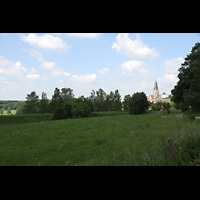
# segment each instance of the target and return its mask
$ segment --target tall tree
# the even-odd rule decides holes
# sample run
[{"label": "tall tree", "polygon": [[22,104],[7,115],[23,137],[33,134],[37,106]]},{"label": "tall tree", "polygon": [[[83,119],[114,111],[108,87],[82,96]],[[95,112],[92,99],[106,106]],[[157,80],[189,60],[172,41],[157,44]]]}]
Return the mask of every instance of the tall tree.
[{"label": "tall tree", "polygon": [[131,98],[131,95],[129,94],[124,96],[124,101],[122,102],[123,108],[124,111],[128,111],[129,109],[128,102]]},{"label": "tall tree", "polygon": [[74,98],[73,89],[69,88],[62,88],[61,91],[61,97],[63,101],[64,105],[68,103],[69,103],[70,99],[73,99]]},{"label": "tall tree", "polygon": [[62,102],[60,90],[59,88],[55,88],[54,93],[52,96],[52,98],[50,104],[50,111],[53,112],[59,107],[62,105]]},{"label": "tall tree", "polygon": [[55,88],[54,92],[54,96],[53,94],[50,105],[50,111],[54,113],[54,119],[58,119],[71,118],[71,110],[70,112],[71,107],[69,105],[70,100],[74,98],[73,89],[69,88],[62,88],[61,91],[57,88]]},{"label": "tall tree", "polygon": [[121,111],[122,107],[121,98],[121,96],[118,90],[115,90],[114,96],[113,109],[113,110],[117,111]]},{"label": "tall tree", "polygon": [[33,91],[29,94],[27,94],[27,98],[26,96],[27,101],[25,101],[25,103],[23,107],[23,113],[25,114],[29,114],[38,113],[38,106],[39,98],[35,91]]},{"label": "tall tree", "polygon": [[49,101],[47,97],[47,94],[43,92],[42,91],[42,96],[38,106],[39,108],[39,113],[46,113],[50,112],[49,107]]},{"label": "tall tree", "polygon": [[97,92],[96,90],[96,106],[95,106],[98,112],[99,111],[105,111],[106,109],[106,103],[105,102],[106,98],[106,94],[104,90],[100,88]]},{"label": "tall tree", "polygon": [[176,103],[178,108],[182,109],[184,111],[188,110],[190,106],[191,106],[193,110],[200,110],[200,59],[200,43],[196,43],[191,52],[185,59],[185,62],[184,62],[179,70],[179,74],[178,75],[179,80],[177,84],[171,92],[173,96],[172,95],[172,100]]},{"label": "tall tree", "polygon": [[109,111],[115,110],[114,109],[114,92],[111,91],[110,94],[109,93],[106,97],[106,103],[105,101],[106,106],[106,110]]}]

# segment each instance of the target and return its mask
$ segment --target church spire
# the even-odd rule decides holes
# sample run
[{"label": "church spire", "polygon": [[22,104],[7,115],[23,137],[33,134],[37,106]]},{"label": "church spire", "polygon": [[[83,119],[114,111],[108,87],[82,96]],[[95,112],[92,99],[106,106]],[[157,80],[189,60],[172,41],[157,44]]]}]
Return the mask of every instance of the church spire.
[{"label": "church spire", "polygon": [[155,79],[154,90],[158,90],[158,88],[157,81]]}]

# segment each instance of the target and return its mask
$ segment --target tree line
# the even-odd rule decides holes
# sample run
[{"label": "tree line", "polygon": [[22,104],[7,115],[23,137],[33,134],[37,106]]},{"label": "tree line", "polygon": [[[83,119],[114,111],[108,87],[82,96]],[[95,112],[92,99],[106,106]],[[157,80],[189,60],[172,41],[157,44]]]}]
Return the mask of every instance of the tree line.
[{"label": "tree line", "polygon": [[16,110],[23,104],[23,101],[11,101],[1,100],[0,103],[0,109],[9,110],[7,109]]},{"label": "tree line", "polygon": [[47,93],[43,92],[40,100],[39,97],[34,90],[29,94],[27,94],[26,100],[21,108],[17,111],[17,115],[18,114],[53,113],[53,119],[62,119],[73,118],[86,117],[90,117],[92,112],[107,111],[123,111],[121,110],[127,111],[131,114],[141,114],[145,112],[148,108],[149,104],[148,103],[146,94],[143,92],[125,96],[124,101],[122,101],[121,96],[118,90],[112,91],[107,94],[101,87],[98,91],[92,90],[91,95],[88,97],[81,96],[77,98],[75,98],[73,93],[73,89],[69,88],[64,88],[60,89],[55,87],[54,93],[50,101],[47,97]]}]

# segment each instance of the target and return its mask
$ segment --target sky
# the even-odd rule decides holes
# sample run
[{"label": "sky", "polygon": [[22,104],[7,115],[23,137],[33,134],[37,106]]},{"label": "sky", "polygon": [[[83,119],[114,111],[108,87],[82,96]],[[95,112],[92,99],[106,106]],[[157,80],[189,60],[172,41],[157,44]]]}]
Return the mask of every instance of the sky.
[{"label": "sky", "polygon": [[47,93],[47,97],[51,99],[56,87],[60,89],[65,87],[73,89],[75,97],[83,95],[86,97],[90,96],[92,89],[96,91],[101,88],[107,93],[118,89],[123,99],[125,95],[140,92],[145,92],[147,97],[152,94],[155,80],[157,80],[160,94],[164,92],[169,95],[176,84],[178,80],[178,70],[186,57],[191,51],[196,42],[200,42],[200,33],[0,33],[0,100],[26,100],[27,95],[34,91],[41,97],[42,92]]}]

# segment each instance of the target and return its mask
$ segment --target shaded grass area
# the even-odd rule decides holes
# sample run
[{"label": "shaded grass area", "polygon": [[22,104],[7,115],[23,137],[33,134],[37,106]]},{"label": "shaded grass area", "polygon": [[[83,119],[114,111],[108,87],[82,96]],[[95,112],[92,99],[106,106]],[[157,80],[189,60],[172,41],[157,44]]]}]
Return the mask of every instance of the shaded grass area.
[{"label": "shaded grass area", "polygon": [[[13,123],[0,125],[0,165],[12,165],[16,166],[21,165],[29,166],[34,165],[48,166],[61,165],[63,166],[70,165],[74,166],[79,165],[93,165],[91,166],[99,165],[110,166],[121,165],[125,166],[128,165],[168,165],[187,164],[189,161],[182,163],[170,159],[169,152],[167,148],[167,141],[171,138],[177,138],[177,148],[181,148],[178,138],[183,138],[184,132],[187,136],[187,131],[192,125],[194,130],[199,129],[199,121],[192,122],[172,115],[162,115],[159,113],[150,113],[142,115],[121,115],[65,120],[36,122],[34,123],[25,123],[19,124]],[[179,152],[179,158],[182,159]]]},{"label": "shaded grass area", "polygon": [[28,123],[32,123],[44,121],[48,121],[52,119],[53,114],[28,114],[24,115],[8,115],[0,116],[0,125],[9,124],[13,124]]}]

